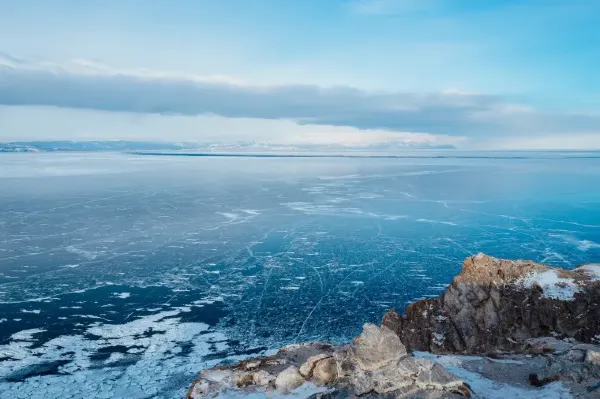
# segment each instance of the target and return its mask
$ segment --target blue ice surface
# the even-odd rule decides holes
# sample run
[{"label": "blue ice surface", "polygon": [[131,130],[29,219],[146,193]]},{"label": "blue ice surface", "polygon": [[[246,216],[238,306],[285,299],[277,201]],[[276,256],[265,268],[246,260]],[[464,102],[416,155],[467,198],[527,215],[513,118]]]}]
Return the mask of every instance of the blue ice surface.
[{"label": "blue ice surface", "polygon": [[393,307],[401,310],[411,301],[439,295],[459,271],[465,257],[481,252],[498,257],[529,259],[570,269],[584,263],[600,262],[600,152],[412,152],[405,157],[220,157],[101,153],[1,154],[0,159],[0,397],[46,385],[49,398],[62,397],[65,384],[77,395],[147,397],[150,386],[155,397],[178,397],[202,367],[273,349],[291,342],[311,340],[346,341],[360,332],[363,322],[379,322],[384,312]]}]

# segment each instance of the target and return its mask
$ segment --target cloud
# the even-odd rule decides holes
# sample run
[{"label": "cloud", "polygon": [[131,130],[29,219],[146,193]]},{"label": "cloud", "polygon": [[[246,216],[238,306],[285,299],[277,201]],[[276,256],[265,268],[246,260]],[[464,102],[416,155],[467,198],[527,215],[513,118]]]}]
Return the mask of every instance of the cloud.
[{"label": "cloud", "polygon": [[258,86],[221,76],[201,76],[179,73],[166,73],[148,70],[122,70],[81,60],[63,64],[25,62],[12,57],[0,57],[0,105],[15,106],[48,106],[134,113],[195,116],[200,115],[216,115],[228,118],[249,118],[292,121],[302,125],[319,125],[342,126],[365,130],[380,130],[476,137],[495,135],[533,135],[600,132],[600,115],[557,112],[539,112],[525,105],[508,103],[500,97],[452,90],[435,93],[385,92],[372,92],[350,87],[324,87],[309,85]]},{"label": "cloud", "polygon": [[0,141],[94,140],[171,141],[185,141],[226,145],[233,145],[241,143],[254,143],[272,147],[283,146],[302,146],[393,149],[398,148],[429,148],[455,146],[464,142],[464,138],[454,136],[434,135],[423,133],[412,133],[383,130],[362,130],[350,127],[319,125],[300,125],[288,120],[276,120],[249,118],[228,118],[212,115],[189,116],[181,115],[139,114],[124,112],[113,112],[40,106],[0,106]]}]

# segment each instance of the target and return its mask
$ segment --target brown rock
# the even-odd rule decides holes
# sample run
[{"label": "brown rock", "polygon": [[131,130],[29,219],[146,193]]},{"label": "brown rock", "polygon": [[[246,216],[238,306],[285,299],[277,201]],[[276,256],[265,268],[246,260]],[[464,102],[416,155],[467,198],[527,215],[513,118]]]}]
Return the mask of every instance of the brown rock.
[{"label": "brown rock", "polygon": [[[464,262],[463,269],[444,293],[437,298],[415,302],[406,308],[405,316],[400,317],[393,309],[384,316],[382,324],[394,331],[408,349],[430,351],[436,353],[486,353],[496,350],[519,350],[529,338],[548,336],[553,333],[563,337],[571,337],[582,342],[592,342],[600,332],[600,283],[587,266],[569,270],[555,268],[528,261],[513,261],[498,259],[480,254],[469,258]],[[549,280],[557,284],[544,284]]]}]

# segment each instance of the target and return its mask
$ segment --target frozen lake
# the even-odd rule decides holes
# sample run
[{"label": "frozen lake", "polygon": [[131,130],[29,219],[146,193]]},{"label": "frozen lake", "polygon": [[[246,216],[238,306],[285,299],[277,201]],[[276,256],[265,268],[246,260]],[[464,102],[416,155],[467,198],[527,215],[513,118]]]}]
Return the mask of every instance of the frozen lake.
[{"label": "frozen lake", "polygon": [[181,397],[201,368],[220,361],[258,353],[295,341],[320,340],[342,342],[358,334],[364,322],[378,322],[385,311],[394,306],[401,310],[411,301],[440,294],[460,268],[464,258],[479,251],[498,257],[530,259],[566,268],[600,260],[600,153],[465,153],[447,152],[416,152],[412,158],[285,158],[160,156],[94,153],[0,154],[0,397],[32,397],[44,391],[44,398],[131,397]]}]

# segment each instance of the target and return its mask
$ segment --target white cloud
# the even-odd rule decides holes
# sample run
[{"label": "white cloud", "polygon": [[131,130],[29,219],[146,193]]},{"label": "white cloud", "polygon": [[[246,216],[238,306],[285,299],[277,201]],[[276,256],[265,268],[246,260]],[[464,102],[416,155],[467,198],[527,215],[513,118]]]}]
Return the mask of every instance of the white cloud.
[{"label": "white cloud", "polygon": [[[166,137],[176,134],[204,141],[211,137],[226,136],[229,141],[235,136],[243,136],[245,140],[271,140],[280,143],[295,137],[296,142],[318,142],[324,144],[335,137],[335,143],[369,143],[422,141],[463,142],[462,138],[468,137],[476,142],[516,142],[516,138],[561,137],[595,134],[600,131],[600,115],[563,112],[542,112],[527,105],[510,102],[500,97],[452,89],[433,93],[367,91],[350,87],[323,87],[315,85],[282,85],[260,86],[222,76],[201,76],[180,72],[174,73],[142,69],[122,70],[98,63],[81,60],[62,64],[26,62],[12,57],[0,57],[0,105],[28,107],[41,106],[122,113],[138,121],[136,126],[144,125],[141,120],[156,120],[144,128],[145,134]],[[117,115],[111,133],[107,127],[109,117],[105,117],[96,124],[77,128],[55,129],[53,134],[64,135],[67,130],[78,136],[117,136],[122,137],[139,136],[141,130]],[[0,137],[14,137],[19,124],[8,127],[5,119],[0,126]],[[172,115],[171,119],[150,118],[151,115]],[[21,135],[30,135],[34,132],[21,130]],[[175,125],[168,126],[161,122],[167,120]],[[48,131],[48,123],[39,130]]]}]

